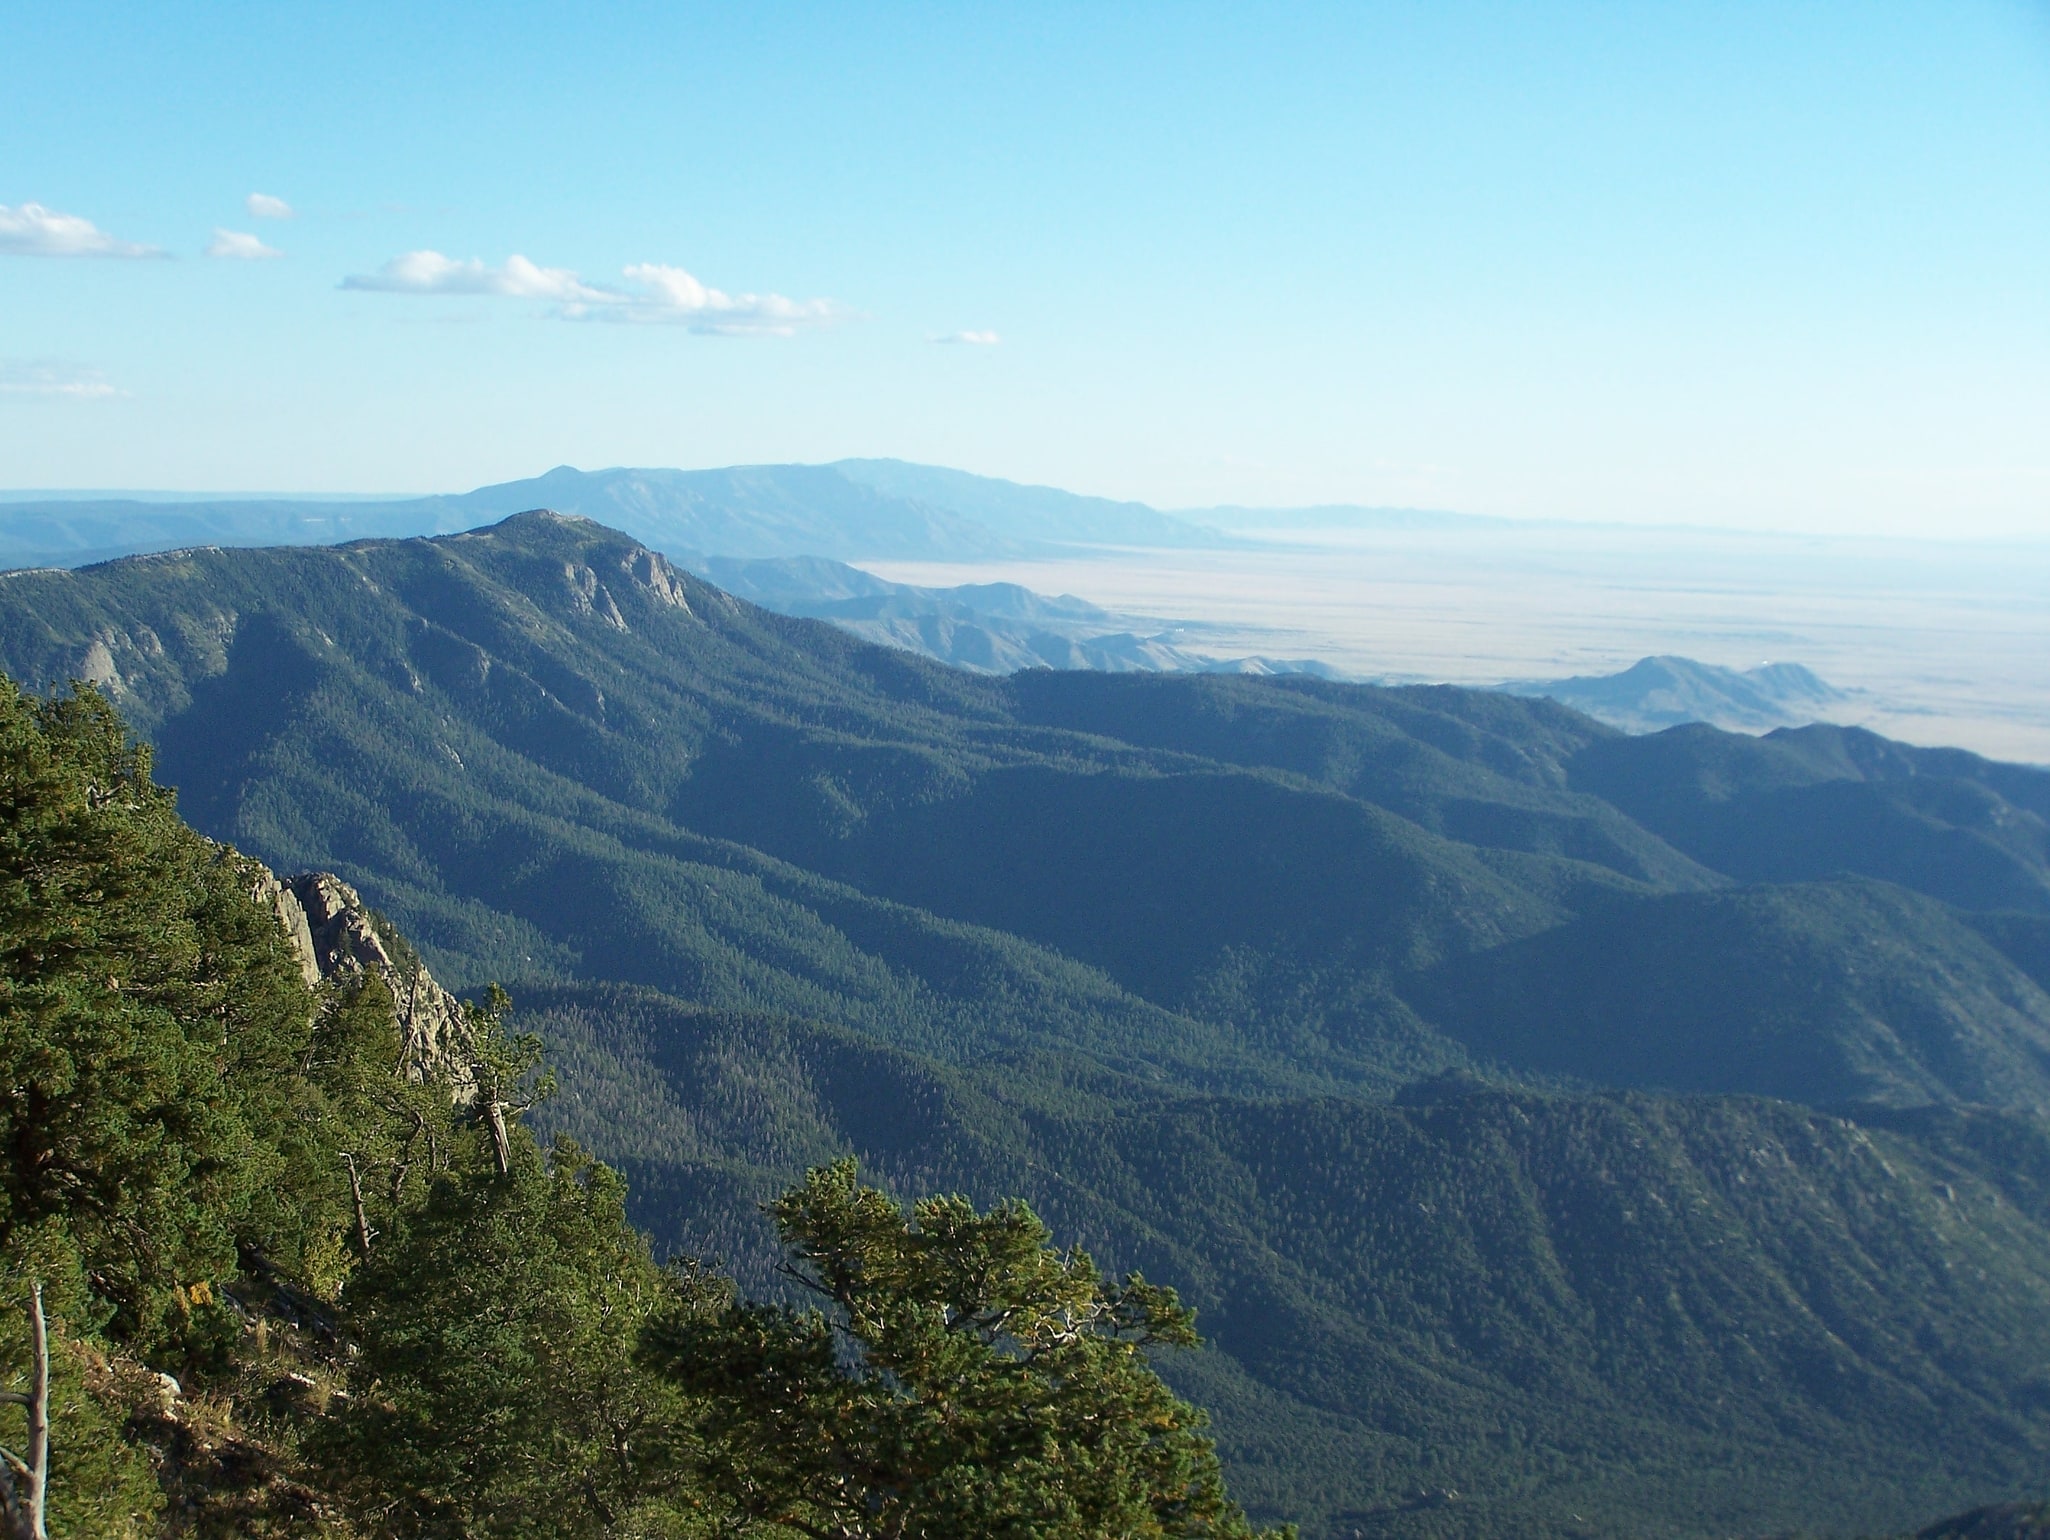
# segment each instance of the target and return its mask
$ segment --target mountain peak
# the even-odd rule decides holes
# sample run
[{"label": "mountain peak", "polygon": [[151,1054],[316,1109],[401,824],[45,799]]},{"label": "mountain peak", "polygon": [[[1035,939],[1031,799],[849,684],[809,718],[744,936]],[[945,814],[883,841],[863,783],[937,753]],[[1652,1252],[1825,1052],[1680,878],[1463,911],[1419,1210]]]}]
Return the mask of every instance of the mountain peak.
[{"label": "mountain peak", "polygon": [[564,513],[551,508],[539,507],[512,514],[492,524],[469,533],[481,533],[498,530],[515,530],[531,525],[557,524],[595,526],[597,521],[583,514]]}]

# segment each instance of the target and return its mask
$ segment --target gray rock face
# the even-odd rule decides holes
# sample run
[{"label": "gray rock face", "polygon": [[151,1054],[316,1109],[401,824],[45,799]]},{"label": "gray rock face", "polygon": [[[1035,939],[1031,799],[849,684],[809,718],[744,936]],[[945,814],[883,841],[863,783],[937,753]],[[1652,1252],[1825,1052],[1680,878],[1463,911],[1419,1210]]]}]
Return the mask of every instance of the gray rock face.
[{"label": "gray rock face", "polygon": [[629,577],[645,588],[658,601],[682,610],[687,614],[691,613],[685,589],[676,572],[663,555],[643,547],[635,550],[622,564]]},{"label": "gray rock face", "polygon": [[369,908],[351,886],[328,872],[305,872],[281,880],[266,873],[255,897],[273,907],[294,949],[309,988],[335,978],[375,973],[394,996],[408,1074],[419,1077],[432,1067],[451,1075],[459,1085],[469,1079],[469,1061],[463,1050],[467,1035],[461,1003],[435,980],[415,956],[397,957],[373,922]]}]

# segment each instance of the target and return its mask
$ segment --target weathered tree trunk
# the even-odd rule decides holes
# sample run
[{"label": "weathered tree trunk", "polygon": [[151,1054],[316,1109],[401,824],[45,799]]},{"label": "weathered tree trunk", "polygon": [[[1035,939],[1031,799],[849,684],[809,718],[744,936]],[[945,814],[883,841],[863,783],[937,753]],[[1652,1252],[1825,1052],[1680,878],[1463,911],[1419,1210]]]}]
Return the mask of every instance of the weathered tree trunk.
[{"label": "weathered tree trunk", "polygon": [[499,1175],[509,1175],[511,1166],[510,1137],[505,1104],[494,1096],[486,1102],[487,1119],[491,1131]]},{"label": "weathered tree trunk", "polygon": [[352,1195],[359,1253],[366,1258],[371,1250],[373,1235],[368,1219],[358,1168],[353,1153],[345,1152],[341,1156],[347,1168]]},{"label": "weathered tree trunk", "polygon": [[32,1471],[31,1508],[34,1540],[48,1540],[47,1514],[49,1438],[49,1392],[50,1360],[41,1281],[31,1284],[31,1343],[34,1382],[28,1416],[29,1461]]},{"label": "weathered tree trunk", "polygon": [[0,1393],[0,1399],[24,1407],[27,1413],[26,1457],[15,1456],[11,1451],[0,1451],[0,1522],[5,1522],[9,1540],[48,1540],[47,1507],[49,1436],[49,1348],[42,1285],[39,1280],[30,1285],[31,1391]]}]

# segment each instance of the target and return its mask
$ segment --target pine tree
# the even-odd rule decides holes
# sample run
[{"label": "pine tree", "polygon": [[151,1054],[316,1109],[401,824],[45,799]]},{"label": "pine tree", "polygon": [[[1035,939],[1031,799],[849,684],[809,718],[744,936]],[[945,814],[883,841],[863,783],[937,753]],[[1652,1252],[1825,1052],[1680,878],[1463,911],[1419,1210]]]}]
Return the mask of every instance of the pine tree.
[{"label": "pine tree", "polygon": [[591,1537],[683,1533],[682,1455],[689,1446],[687,1404],[680,1390],[635,1361],[641,1326],[659,1310],[676,1309],[684,1283],[656,1266],[624,1215],[624,1183],[568,1141],[544,1155],[522,1129],[511,1127],[504,1172],[488,1125],[472,1128],[452,1170],[434,1179],[423,1206],[390,1241],[375,1248],[352,1281],[347,1325],[358,1345],[351,1402],[340,1414],[327,1450],[355,1511],[373,1534],[412,1537]]},{"label": "pine tree", "polygon": [[276,1092],[311,1031],[313,1005],[275,919],[249,900],[254,866],[179,822],[172,794],[151,781],[147,748],[131,744],[115,711],[89,686],[54,700],[35,699],[0,678],[0,1150],[0,1257],[16,1252],[18,1238],[53,1224],[67,1234],[95,1294],[117,1311],[117,1329],[137,1342],[174,1327],[179,1287],[233,1272],[236,1230],[252,1198],[276,1176]]},{"label": "pine tree", "polygon": [[928,1197],[908,1212],[883,1192],[860,1184],[853,1160],[817,1169],[769,1209],[793,1260],[789,1275],[819,1300],[813,1310],[750,1302],[662,1321],[650,1333],[649,1356],[705,1404],[700,1480],[738,1512],[817,1540],[946,1540],[969,1535],[1006,1540],[1251,1536],[1247,1520],[1227,1496],[1202,1414],[1175,1398],[1149,1365],[1150,1350],[1197,1345],[1192,1316],[1171,1291],[1134,1276],[1112,1285],[1084,1252],[1052,1249],[1046,1227],[1019,1201],[980,1214],[962,1197]]}]

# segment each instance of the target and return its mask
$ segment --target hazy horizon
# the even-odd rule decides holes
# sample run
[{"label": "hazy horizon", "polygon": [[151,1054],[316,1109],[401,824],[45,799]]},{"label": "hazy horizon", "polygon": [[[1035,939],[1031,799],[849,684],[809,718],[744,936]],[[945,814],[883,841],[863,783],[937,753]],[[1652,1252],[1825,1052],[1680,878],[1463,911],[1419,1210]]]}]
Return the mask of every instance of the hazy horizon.
[{"label": "hazy horizon", "polygon": [[[1666,535],[1722,534],[1754,538],[1857,543],[1992,546],[2050,544],[2050,518],[2040,527],[2007,532],[1943,529],[1920,532],[1833,530],[1804,527],[1796,522],[1762,530],[1735,523],[1646,523],[1560,516],[1483,514],[1460,508],[1381,503],[1255,503],[1218,501],[1176,505],[1149,504],[1142,499],[1118,499],[1089,488],[1020,481],[961,466],[935,467],[1036,490],[1059,491],[1082,497],[1135,502],[1173,516],[1190,518],[1230,511],[1278,515],[1297,513],[1410,513],[1472,520],[1527,529],[1610,530],[1620,533]],[[458,496],[483,488],[537,479],[548,470],[567,468],[592,473],[626,470],[699,472],[767,465],[831,466],[836,460],[677,465],[601,466],[575,467],[559,461],[541,470],[465,485],[423,490],[340,491],[322,488],[0,487],[0,507],[33,502],[131,501],[166,504],[257,501],[358,503],[403,502]],[[1260,540],[1280,544],[1312,544],[1329,531],[1315,526],[1278,526],[1258,532]],[[896,457],[848,456],[843,459]]]},{"label": "hazy horizon", "polygon": [[[904,526],[837,525],[832,501],[821,503],[803,534],[785,529],[773,494],[760,531],[745,497],[709,524],[694,518],[696,492],[616,504],[578,501],[608,482],[558,484],[565,509],[623,525],[675,559],[807,554],[838,558],[884,579],[930,589],[1007,581],[1043,595],[1075,595],[1164,636],[1184,655],[1308,659],[1366,681],[1484,685],[1613,673],[1647,655],[1672,654],[1739,670],[1769,661],[1799,663],[1855,695],[1830,707],[1827,718],[1926,746],[1955,745],[2003,759],[2050,764],[2050,541],[2033,539],[1886,537],[1520,521],[1342,519],[1275,514],[1190,544],[1115,545],[1100,534],[1107,509],[1036,544],[1016,538],[1032,528],[1033,508],[1072,508],[1061,499],[1004,497],[998,526],[978,525],[975,490],[949,474],[912,476],[954,518],[998,538],[979,546],[920,537],[903,545]],[[496,522],[527,501],[524,493],[486,509],[348,524],[350,514],[305,529],[279,509],[253,530],[217,514],[206,529],[151,542],[149,512],[86,523],[127,529],[126,546],[84,548],[84,559],[219,538],[237,544],[431,533]],[[168,520],[181,503],[158,503]]]},{"label": "hazy horizon", "polygon": [[12,17],[13,107],[0,126],[0,468],[20,487],[309,487],[337,494],[502,481],[535,453],[576,465],[729,465],[893,456],[1170,507],[1345,504],[1453,509],[1493,517],[1855,533],[2033,535],[2050,513],[2050,300],[2036,267],[2050,240],[2050,14],[2029,3],[1511,7],[1465,4],[955,13],[787,4],[736,14],[602,10],[574,29],[515,6],[481,29],[457,11],[372,4],[325,16],[230,6],[41,8]]}]

